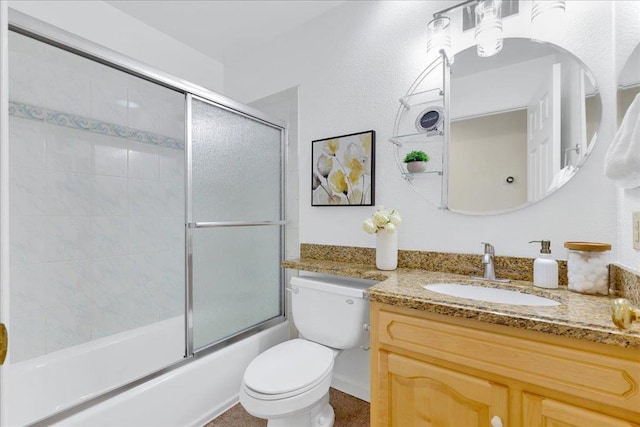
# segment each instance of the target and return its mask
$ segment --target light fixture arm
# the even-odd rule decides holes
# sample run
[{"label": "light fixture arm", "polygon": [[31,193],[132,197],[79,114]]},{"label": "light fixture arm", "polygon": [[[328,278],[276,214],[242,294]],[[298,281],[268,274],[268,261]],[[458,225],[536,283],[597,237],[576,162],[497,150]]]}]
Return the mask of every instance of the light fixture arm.
[{"label": "light fixture arm", "polygon": [[434,13],[433,16],[434,18],[438,18],[446,13],[461,7],[478,3],[479,0],[467,0],[462,2]]}]

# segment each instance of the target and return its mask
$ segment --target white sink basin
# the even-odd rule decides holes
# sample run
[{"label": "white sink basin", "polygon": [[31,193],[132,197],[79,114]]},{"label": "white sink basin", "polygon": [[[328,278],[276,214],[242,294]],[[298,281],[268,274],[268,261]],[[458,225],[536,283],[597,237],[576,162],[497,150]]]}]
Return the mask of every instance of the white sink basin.
[{"label": "white sink basin", "polygon": [[540,306],[558,306],[560,303],[551,299],[507,289],[502,289],[471,285],[452,283],[436,283],[432,284],[423,285],[423,288],[435,292],[457,297],[487,302],[517,305]]}]

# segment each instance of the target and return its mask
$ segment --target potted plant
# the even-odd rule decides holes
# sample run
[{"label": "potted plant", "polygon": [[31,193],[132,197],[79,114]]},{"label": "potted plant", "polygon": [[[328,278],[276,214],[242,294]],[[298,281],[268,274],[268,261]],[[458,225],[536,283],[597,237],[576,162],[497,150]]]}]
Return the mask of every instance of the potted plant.
[{"label": "potted plant", "polygon": [[426,169],[426,164],[429,160],[429,156],[425,152],[417,150],[419,151],[412,151],[406,155],[403,161],[407,164],[407,172],[413,173],[424,172]]}]

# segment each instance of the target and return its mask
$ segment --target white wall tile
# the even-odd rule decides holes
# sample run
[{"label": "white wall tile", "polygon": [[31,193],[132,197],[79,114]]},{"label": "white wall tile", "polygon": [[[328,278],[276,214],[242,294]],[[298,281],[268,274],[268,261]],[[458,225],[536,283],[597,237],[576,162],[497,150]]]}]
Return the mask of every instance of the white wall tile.
[{"label": "white wall tile", "polygon": [[134,320],[130,312],[132,307],[121,295],[107,295],[106,297],[95,301],[92,311],[92,339],[97,339],[132,329]]},{"label": "white wall tile", "polygon": [[11,168],[10,175],[10,201],[11,199],[10,209],[11,215],[37,215],[45,213],[46,197],[47,188],[46,173],[43,169],[39,169],[25,168],[21,169],[17,168]]},{"label": "white wall tile", "polygon": [[10,159],[12,168],[31,168],[44,169],[45,165],[45,131],[49,129],[44,124],[31,120],[23,119],[15,117],[11,117],[9,121],[9,135]]},{"label": "white wall tile", "polygon": [[165,240],[166,230],[162,228],[165,225],[159,217],[150,215],[143,216],[129,216],[129,251],[131,254],[145,252],[155,252],[159,251]]},{"label": "white wall tile", "polygon": [[126,178],[106,176],[97,176],[93,175],[92,200],[92,213],[95,215],[126,215],[128,202],[127,197],[128,187]]},{"label": "white wall tile", "polygon": [[163,197],[165,193],[161,182],[153,181],[132,179],[128,181],[128,204],[129,214],[134,216],[143,215],[155,215],[159,212],[165,212],[165,202]]},{"label": "white wall tile", "polygon": [[[46,318],[44,310],[25,312],[11,313],[11,344],[8,350],[11,362],[15,363],[37,357],[46,353],[46,334],[45,332]],[[17,302],[12,302],[12,306],[17,305]]]},{"label": "white wall tile", "polygon": [[52,305],[47,309],[46,330],[46,351],[49,353],[77,345],[91,340],[91,312],[88,306],[71,306],[68,304]]},{"label": "white wall tile", "polygon": [[155,145],[142,143],[133,141],[129,141],[128,168],[128,174],[129,178],[142,179],[157,180],[159,175],[159,147]]},{"label": "white wall tile", "polygon": [[46,238],[46,252],[48,261],[56,261],[86,259],[91,257],[91,221],[90,217],[84,216],[49,216]]},{"label": "white wall tile", "polygon": [[180,216],[172,217],[159,217],[161,233],[160,237],[159,248],[161,251],[174,250],[181,250],[184,254],[185,236],[185,217],[183,212]]},{"label": "white wall tile", "polygon": [[92,257],[102,257],[119,255],[123,255],[127,253],[128,245],[128,217],[124,216],[96,216],[92,217],[91,241],[92,241]]},{"label": "white wall tile", "polygon": [[93,161],[94,173],[98,175],[104,175],[126,177],[127,171],[128,141],[123,139],[108,136],[96,135],[93,138],[94,149],[93,152]]},{"label": "white wall tile", "polygon": [[46,298],[44,293],[47,277],[45,263],[38,264],[27,264],[11,266],[11,275],[10,297],[11,305],[11,343],[9,350],[12,363],[17,362],[39,356],[45,353],[45,309],[44,302]]},{"label": "white wall tile", "polygon": [[52,262],[47,263],[48,282],[46,292],[48,306],[62,306],[66,305],[70,310],[88,305],[92,298],[91,271],[91,260],[82,260],[80,261],[74,261]]},{"label": "white wall tile", "polygon": [[161,134],[181,140],[185,140],[185,95],[177,92],[167,90],[164,94],[165,103],[163,103],[165,117],[163,121],[162,126],[159,130]]},{"label": "white wall tile", "polygon": [[184,216],[185,204],[184,191],[185,193],[185,187],[183,182],[164,182],[160,184],[160,198],[163,202],[163,215],[176,216]]},{"label": "white wall tile", "polygon": [[118,256],[93,259],[91,267],[91,282],[94,288],[93,295],[96,300],[104,299],[111,295],[120,297],[128,291],[130,287],[129,270],[129,261],[128,256]]},{"label": "white wall tile", "polygon": [[[39,58],[24,52],[16,52],[14,51],[10,53],[9,68],[9,100],[16,101],[42,107],[46,105],[47,95],[47,90],[51,83],[50,76],[47,71],[47,65]],[[10,44],[15,41],[12,36]]]},{"label": "white wall tile", "polygon": [[129,101],[133,104],[129,109],[129,126],[136,129],[157,133],[161,133],[160,130],[163,126],[163,122],[167,120],[166,114],[162,115],[163,107],[167,102],[164,94],[168,89],[153,83],[145,81],[139,79],[134,86],[129,89]]},{"label": "white wall tile", "polygon": [[47,257],[45,239],[47,227],[47,221],[45,216],[24,216],[12,215],[10,223],[10,261],[12,265],[19,264],[30,263],[28,264],[47,262]]},{"label": "white wall tile", "polygon": [[91,211],[91,176],[86,174],[82,174],[63,172],[47,172],[46,193],[46,209],[47,213],[55,215],[88,215]]},{"label": "white wall tile", "polygon": [[185,156],[184,150],[180,150],[165,148],[160,148],[159,155],[159,180],[177,183],[183,183],[184,176]]},{"label": "white wall tile", "polygon": [[105,80],[104,74],[96,78],[91,79],[91,117],[98,120],[123,126],[127,126],[128,116],[127,112],[128,100],[127,87],[119,85],[117,81]]},{"label": "white wall tile", "polygon": [[59,64],[48,64],[47,71],[51,83],[47,89],[47,93],[46,106],[50,109],[66,113],[79,115],[86,117],[90,116],[90,92],[91,88],[90,81],[90,74],[86,71],[90,70],[90,66],[85,59],[81,61],[73,61],[68,56],[65,60],[61,60]]},{"label": "white wall tile", "polygon": [[11,272],[10,293],[11,309],[11,315],[22,312],[33,311],[43,311],[47,301],[48,272],[46,263],[29,264],[11,265]]},{"label": "white wall tile", "polygon": [[67,128],[59,126],[50,126],[46,136],[46,169],[53,170],[86,173],[91,173],[91,168],[92,146],[91,142],[93,135],[85,131]]}]

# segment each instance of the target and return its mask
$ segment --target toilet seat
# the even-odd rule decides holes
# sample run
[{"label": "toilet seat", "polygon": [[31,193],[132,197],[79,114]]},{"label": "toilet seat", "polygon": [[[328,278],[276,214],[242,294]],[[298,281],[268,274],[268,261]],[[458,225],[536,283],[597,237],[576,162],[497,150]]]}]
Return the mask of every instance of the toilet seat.
[{"label": "toilet seat", "polygon": [[332,374],[334,361],[334,352],[329,348],[313,342],[300,339],[294,339],[280,344],[271,348],[260,355],[250,363],[244,374],[243,383],[245,392],[252,397],[261,400],[273,400],[284,399],[301,394],[317,386]]}]

